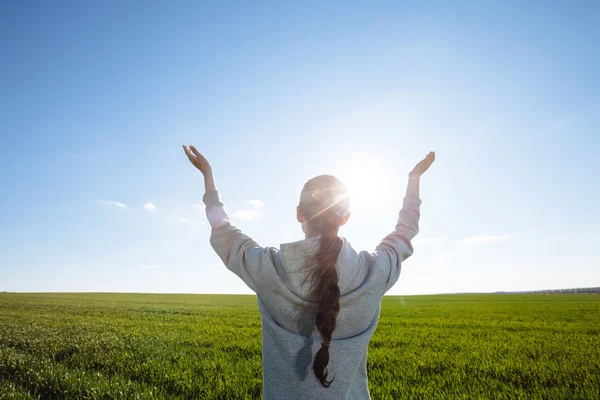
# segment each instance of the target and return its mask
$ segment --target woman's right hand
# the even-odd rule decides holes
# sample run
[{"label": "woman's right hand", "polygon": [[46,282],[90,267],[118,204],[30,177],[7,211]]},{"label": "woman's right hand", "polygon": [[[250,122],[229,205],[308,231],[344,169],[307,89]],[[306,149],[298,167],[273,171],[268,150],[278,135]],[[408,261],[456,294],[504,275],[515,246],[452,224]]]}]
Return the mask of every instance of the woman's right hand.
[{"label": "woman's right hand", "polygon": [[193,145],[187,146],[183,145],[184,151],[188,158],[191,163],[206,176],[208,174],[212,173],[212,169],[208,161]]},{"label": "woman's right hand", "polygon": [[428,153],[428,154],[424,159],[419,162],[409,174],[409,178],[415,179],[420,177],[424,172],[426,172],[435,160],[435,152],[432,151]]}]

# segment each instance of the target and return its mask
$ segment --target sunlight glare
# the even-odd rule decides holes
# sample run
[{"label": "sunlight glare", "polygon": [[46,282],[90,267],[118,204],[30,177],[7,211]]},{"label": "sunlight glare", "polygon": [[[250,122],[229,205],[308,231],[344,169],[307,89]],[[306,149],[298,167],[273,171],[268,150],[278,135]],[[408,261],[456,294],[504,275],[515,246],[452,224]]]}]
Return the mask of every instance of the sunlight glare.
[{"label": "sunlight glare", "polygon": [[389,194],[386,189],[389,182],[388,175],[385,171],[382,161],[372,158],[357,157],[342,164],[341,164],[334,175],[340,179],[348,188],[350,199],[350,210],[363,212],[382,203],[383,197]]}]

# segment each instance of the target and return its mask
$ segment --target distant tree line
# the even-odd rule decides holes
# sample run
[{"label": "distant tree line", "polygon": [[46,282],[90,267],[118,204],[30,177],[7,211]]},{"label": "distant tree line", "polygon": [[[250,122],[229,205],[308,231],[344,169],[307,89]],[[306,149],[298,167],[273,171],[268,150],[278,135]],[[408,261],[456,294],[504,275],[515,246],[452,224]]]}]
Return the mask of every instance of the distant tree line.
[{"label": "distant tree line", "polygon": [[591,288],[581,288],[559,289],[540,290],[532,291],[528,291],[500,292],[495,293],[502,294],[600,294],[600,287],[593,287]]}]

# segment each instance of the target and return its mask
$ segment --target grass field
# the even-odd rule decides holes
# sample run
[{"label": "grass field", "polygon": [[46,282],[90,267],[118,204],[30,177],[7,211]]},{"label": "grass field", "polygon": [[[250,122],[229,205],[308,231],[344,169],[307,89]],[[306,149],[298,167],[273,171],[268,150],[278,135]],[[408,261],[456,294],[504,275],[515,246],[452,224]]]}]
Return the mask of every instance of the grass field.
[{"label": "grass field", "polygon": [[[230,399],[260,398],[261,390],[260,320],[255,296],[203,295],[74,294],[7,294],[0,294],[0,399],[103,399],[107,398]],[[600,399],[600,295],[451,295],[436,296],[385,297],[383,301],[381,320],[369,348],[368,371],[372,399],[447,398]]]}]

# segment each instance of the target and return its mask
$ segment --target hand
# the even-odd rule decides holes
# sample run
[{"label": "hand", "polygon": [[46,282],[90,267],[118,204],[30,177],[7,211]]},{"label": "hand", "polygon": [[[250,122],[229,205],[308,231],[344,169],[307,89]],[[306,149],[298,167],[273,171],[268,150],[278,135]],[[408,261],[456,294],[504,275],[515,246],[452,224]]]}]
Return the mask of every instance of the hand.
[{"label": "hand", "polygon": [[183,146],[185,153],[192,164],[205,175],[211,173],[212,171],[211,167],[207,159],[201,154],[198,151],[193,145],[187,146]]},{"label": "hand", "polygon": [[431,151],[433,152],[429,152],[427,156],[417,164],[414,168],[409,174],[409,178],[415,179],[420,177],[424,172],[426,172],[435,160],[435,152]]}]

